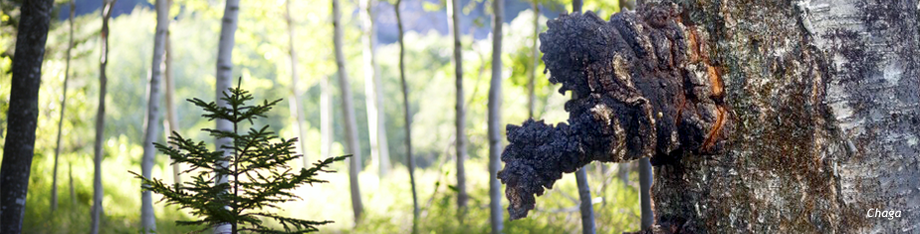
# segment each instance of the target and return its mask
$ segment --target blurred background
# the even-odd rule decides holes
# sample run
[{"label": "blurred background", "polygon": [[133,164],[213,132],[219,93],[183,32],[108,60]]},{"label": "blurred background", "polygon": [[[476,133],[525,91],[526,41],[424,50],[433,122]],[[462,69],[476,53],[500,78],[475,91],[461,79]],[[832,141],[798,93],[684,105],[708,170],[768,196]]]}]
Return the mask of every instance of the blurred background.
[{"label": "blurred background", "polygon": [[[468,152],[466,184],[470,199],[467,214],[460,219],[456,207],[455,84],[452,45],[445,0],[403,0],[401,11],[405,26],[406,64],[417,188],[421,210],[420,233],[489,233],[487,106],[491,66],[491,3],[480,0],[460,0],[462,41]],[[58,179],[59,208],[53,214],[50,207],[56,134],[64,85],[65,63],[69,34],[67,23],[70,8],[67,1],[57,1],[46,47],[39,98],[40,112],[24,224],[24,233],[85,233],[89,228],[92,193],[94,126],[97,104],[102,0],[76,0],[74,42],[62,134]],[[404,120],[398,61],[397,31],[393,2],[380,1],[373,5],[381,103],[385,144],[379,148],[386,153],[372,153],[369,133],[364,58],[361,37],[365,36],[359,16],[359,0],[343,0],[344,49],[353,93],[363,169],[359,176],[366,214],[363,222],[356,226],[352,216],[346,164],[340,162],[332,167],[340,172],[320,175],[331,183],[300,187],[295,192],[304,200],[282,205],[284,213],[296,218],[336,221],[319,229],[324,233],[408,233],[412,225],[412,204],[406,159]],[[232,77],[242,77],[242,86],[253,94],[258,101],[291,97],[291,87],[296,85],[305,111],[304,136],[305,148],[301,151],[309,161],[344,154],[344,129],[333,49],[331,0],[291,1],[290,8],[297,64],[291,64],[284,0],[262,1],[242,1],[234,51]],[[119,0],[114,4],[109,36],[108,87],[104,150],[104,233],[134,233],[140,229],[140,182],[127,172],[140,171],[144,126],[156,18],[151,2],[140,0]],[[199,129],[215,126],[201,116],[202,111],[184,99],[214,100],[216,55],[224,2],[216,0],[174,0],[170,9],[171,67],[175,88],[175,105],[180,135],[213,144],[213,139]],[[555,123],[567,120],[564,103],[569,98],[555,91],[560,87],[549,83],[541,60],[535,68],[532,50],[536,16],[538,31],[546,31],[546,21],[571,10],[571,0],[539,0],[540,13],[535,15],[534,2],[511,0],[505,2],[502,62],[503,84],[502,124],[520,124],[528,118],[528,74],[535,69],[533,118]],[[639,231],[638,176],[630,165],[592,165],[586,166],[598,233]],[[580,200],[573,174],[567,174],[537,201],[537,208],[525,220],[505,221],[506,233],[575,233],[581,231]],[[10,0],[1,2],[0,29],[0,113],[8,112],[11,70],[11,51],[15,45],[16,19],[22,0]],[[255,125],[268,125],[284,138],[299,137],[292,108],[285,100]],[[174,221],[194,219],[184,210],[158,202],[154,205],[159,233],[188,232],[195,228],[175,226]],[[619,0],[587,0],[583,9],[597,12],[603,19],[620,10]],[[174,172],[164,154],[158,154],[152,176],[172,183]],[[331,136],[322,136],[322,112],[331,113]],[[382,174],[379,169],[380,155],[388,155],[391,171]],[[332,95],[331,109],[323,109],[320,99],[324,91]],[[300,83],[291,83],[291,65],[298,67]],[[0,133],[6,133],[6,116],[0,116]],[[320,84],[323,79],[330,79],[325,91]],[[302,166],[301,162],[291,162],[294,169]],[[155,142],[165,143],[166,133]]]}]

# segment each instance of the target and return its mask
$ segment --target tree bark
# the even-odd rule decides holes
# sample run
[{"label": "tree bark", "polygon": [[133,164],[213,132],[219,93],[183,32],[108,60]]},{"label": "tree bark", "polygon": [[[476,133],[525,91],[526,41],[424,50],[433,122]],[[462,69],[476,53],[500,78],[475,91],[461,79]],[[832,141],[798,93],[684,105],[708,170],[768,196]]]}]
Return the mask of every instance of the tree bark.
[{"label": "tree bark", "polygon": [[370,141],[372,166],[377,167],[379,177],[382,178],[389,174],[390,164],[387,146],[385,144],[385,126],[383,121],[383,117],[380,84],[378,70],[379,67],[376,60],[376,26],[374,20],[373,7],[377,4],[372,0],[361,0],[359,13],[362,24],[363,34],[361,41],[363,46],[362,53],[364,70],[365,92],[368,120],[368,133]]},{"label": "tree bark", "polygon": [[488,127],[489,149],[489,169],[490,175],[489,179],[490,189],[490,214],[491,232],[494,234],[502,233],[503,227],[503,217],[501,205],[501,189],[502,187],[497,178],[497,174],[501,167],[500,157],[503,149],[501,133],[502,76],[502,32],[504,4],[504,0],[493,0],[493,17],[492,22],[493,26],[492,37],[492,75],[490,84],[488,104]]},{"label": "tree bark", "polygon": [[34,155],[35,131],[37,126],[39,89],[41,82],[41,70],[47,36],[50,24],[53,1],[49,0],[24,1],[20,9],[21,15],[12,67],[11,93],[9,98],[10,104],[7,114],[7,130],[3,152],[2,166],[0,164],[0,180],[3,188],[0,193],[0,233],[20,233],[25,210],[25,206],[32,160]]},{"label": "tree bark", "polygon": [[[229,90],[232,86],[232,53],[235,42],[235,32],[237,29],[240,0],[227,0],[225,6],[221,27],[216,68],[216,85],[215,99],[218,106],[229,108],[229,103],[222,99],[225,92],[229,93]],[[229,160],[233,156],[233,152],[223,148],[232,146],[232,137],[216,138],[215,145],[216,149],[224,149],[223,157],[228,159],[226,161],[222,161],[218,167],[229,167]],[[216,130],[229,132],[234,131],[233,125],[229,120],[221,119],[216,119]],[[213,227],[213,233],[222,233],[235,232],[236,224],[222,224]],[[218,174],[215,183],[227,183],[229,175]]]},{"label": "tree bark", "polygon": [[[580,203],[580,210],[582,221],[583,234],[595,233],[596,229],[594,223],[594,214],[589,186],[587,180],[586,169],[587,171],[587,165],[581,167],[576,171],[575,176],[579,193]],[[573,0],[573,12],[580,14],[581,12],[582,4],[581,0]]]},{"label": "tree bark", "polygon": [[[917,4],[911,1],[877,2],[838,0],[772,3],[757,1],[687,1],[642,4],[636,13],[618,13],[608,23],[593,14],[562,16],[550,24],[550,30],[542,36],[546,64],[564,90],[600,96],[579,95],[567,104],[571,125],[549,126],[537,121],[509,127],[508,164],[500,177],[509,183],[509,198],[516,209],[526,210],[543,185],[551,185],[556,172],[571,172],[570,168],[593,160],[616,162],[650,157],[656,183],[652,188],[657,222],[648,232],[661,233],[696,233],[724,230],[758,233],[909,232],[920,229],[918,165],[920,133],[920,70],[915,55],[920,51]],[[543,158],[542,163],[570,163],[535,174],[526,173],[525,155],[537,153],[531,145],[573,145],[585,152],[566,151]],[[537,141],[535,133],[555,135],[550,141]]]},{"label": "tree bark", "polygon": [[[166,36],[164,65],[165,69],[164,79],[166,88],[165,95],[167,122],[167,139],[171,136],[175,136],[180,130],[175,104],[175,83],[172,63],[173,51],[171,45],[171,31],[167,28]],[[182,171],[181,164],[177,162],[173,161],[172,166],[174,181],[176,188],[179,189],[182,183],[180,175]],[[171,9],[172,4],[172,0],[167,0],[167,9]],[[177,145],[173,145],[171,146],[178,147]]]},{"label": "tree bark", "polygon": [[302,155],[303,168],[308,168],[310,164],[306,149],[307,149],[306,144],[307,140],[306,135],[306,116],[303,108],[301,96],[302,92],[299,87],[300,87],[298,64],[297,55],[294,44],[295,33],[293,21],[291,15],[291,0],[285,0],[285,20],[288,26],[289,48],[289,53],[291,65],[291,94],[288,99],[290,106],[291,115],[295,117],[296,124],[295,131],[299,138],[298,141],[299,151]]},{"label": "tree bark", "polygon": [[94,147],[94,189],[93,204],[91,212],[91,234],[98,234],[103,211],[102,206],[103,193],[104,191],[102,181],[102,161],[104,157],[104,147],[103,149],[105,118],[105,101],[107,81],[106,72],[108,48],[109,20],[111,16],[111,9],[117,0],[104,0],[102,12],[103,16],[102,23],[101,37],[102,43],[99,75],[100,85],[99,104],[98,104],[95,129],[96,133]]},{"label": "tree bark", "polygon": [[334,34],[334,42],[336,62],[338,70],[339,79],[339,84],[341,92],[343,115],[345,119],[345,127],[347,151],[353,156],[348,158],[350,190],[355,223],[356,225],[360,222],[363,211],[363,204],[360,191],[358,176],[361,169],[360,162],[362,157],[358,143],[358,139],[357,126],[355,117],[353,100],[345,62],[342,39],[341,8],[339,0],[333,0],[332,3]]},{"label": "tree bark", "polygon": [[398,28],[398,35],[400,51],[399,58],[400,77],[403,97],[406,141],[406,149],[407,153],[406,158],[409,173],[411,190],[412,190],[413,208],[413,222],[412,233],[418,233],[419,209],[416,189],[415,184],[414,170],[415,166],[414,158],[412,152],[412,146],[411,142],[412,138],[411,131],[411,123],[412,123],[407,84],[405,76],[405,53],[404,36],[402,20],[399,8],[402,2],[401,0],[398,0],[394,6]]},{"label": "tree bark", "polygon": [[448,12],[450,16],[448,19],[453,39],[453,60],[455,67],[456,92],[455,97],[456,102],[455,107],[456,115],[455,119],[456,135],[455,140],[457,176],[457,202],[459,213],[458,221],[462,224],[469,197],[467,193],[466,183],[465,160],[467,156],[467,149],[466,142],[467,138],[465,130],[466,115],[463,83],[462,50],[460,24],[460,17],[461,17],[459,0],[450,0],[450,4],[448,4]]},{"label": "tree bark", "polygon": [[58,207],[57,175],[58,175],[59,158],[61,147],[62,128],[65,110],[66,110],[66,104],[68,84],[70,73],[70,69],[71,52],[73,45],[73,28],[74,30],[73,19],[75,16],[75,5],[73,0],[70,0],[70,9],[68,21],[69,29],[69,35],[65,66],[65,76],[63,84],[61,100],[61,111],[59,117],[54,159],[52,189],[51,196],[51,212],[53,213]]},{"label": "tree bark", "polygon": [[[168,29],[168,7],[167,0],[157,0],[155,4],[157,22],[153,50],[153,57],[151,67],[151,74],[148,86],[148,106],[146,119],[145,123],[146,129],[144,136],[142,163],[142,173],[145,178],[152,178],[152,170],[156,160],[156,150],[153,144],[156,139],[160,136],[160,92],[161,86],[160,81],[163,74],[162,68],[165,51],[166,37]],[[141,224],[142,232],[147,233],[156,233],[156,221],[153,206],[152,195],[150,191],[142,191]]]}]

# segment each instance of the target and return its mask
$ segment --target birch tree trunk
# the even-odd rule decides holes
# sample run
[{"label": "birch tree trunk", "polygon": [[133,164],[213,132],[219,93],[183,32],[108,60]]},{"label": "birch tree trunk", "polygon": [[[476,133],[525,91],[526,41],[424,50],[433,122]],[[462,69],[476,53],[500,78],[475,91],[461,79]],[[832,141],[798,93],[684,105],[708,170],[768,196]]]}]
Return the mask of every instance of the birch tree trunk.
[{"label": "birch tree trunk", "polygon": [[[142,173],[145,178],[152,178],[152,169],[155,163],[156,150],[153,144],[156,139],[160,136],[160,92],[161,86],[160,81],[163,73],[162,68],[165,51],[165,47],[169,21],[168,16],[168,7],[167,0],[157,0],[155,4],[157,20],[153,51],[153,57],[151,67],[151,75],[148,87],[148,106],[145,124],[146,128],[143,145],[144,151],[142,159]],[[142,191],[141,224],[142,232],[147,233],[156,233],[156,222],[153,207],[152,195],[150,191]]]},{"label": "birch tree trunk", "polygon": [[[240,0],[227,0],[225,6],[223,15],[219,42],[216,69],[216,89],[215,98],[217,106],[226,107],[230,107],[228,102],[220,98],[224,97],[224,92],[228,92],[232,85],[232,53],[235,42],[235,33],[238,23],[238,16],[240,4]],[[215,145],[216,149],[224,149],[224,156],[228,160],[222,161],[218,167],[229,167],[229,160],[233,154],[232,150],[223,148],[232,146],[232,139],[228,137],[216,138]],[[228,120],[220,119],[216,119],[216,130],[223,131],[234,131],[232,123]],[[222,224],[213,227],[213,233],[230,233],[235,231],[235,224]],[[227,183],[229,175],[217,175],[215,183]]]},{"label": "birch tree trunk", "polygon": [[9,101],[10,105],[7,114],[8,127],[5,137],[2,164],[0,168],[0,183],[2,187],[0,195],[0,233],[20,233],[22,229],[22,222],[24,217],[31,165],[34,154],[35,132],[38,114],[38,97],[41,80],[41,70],[47,36],[50,24],[53,1],[49,0],[24,1],[20,9],[21,15],[16,41],[15,54],[12,65],[12,77]]},{"label": "birch tree trunk", "polygon": [[503,213],[501,203],[501,189],[502,187],[497,178],[497,174],[501,167],[500,157],[503,149],[501,129],[502,79],[502,71],[503,67],[502,62],[502,32],[504,4],[504,0],[493,0],[492,39],[492,70],[488,101],[488,127],[489,149],[489,169],[490,175],[489,179],[490,189],[490,216],[491,230],[492,234],[497,234],[502,233],[503,227]]},{"label": "birch tree trunk", "polygon": [[102,19],[101,40],[101,52],[99,76],[100,86],[95,130],[94,155],[94,186],[93,205],[91,211],[91,234],[97,234],[99,231],[101,218],[103,212],[102,207],[103,192],[104,192],[102,181],[102,161],[104,157],[104,151],[103,144],[104,140],[105,112],[105,101],[107,81],[106,72],[108,45],[109,23],[112,7],[117,0],[103,0]]},{"label": "birch tree trunk", "polygon": [[[656,184],[653,191],[659,224],[683,226],[691,230],[748,230],[752,232],[845,232],[864,233],[887,232],[915,232],[920,230],[920,153],[920,67],[918,38],[918,10],[916,1],[893,1],[822,0],[774,4],[758,1],[744,1],[719,4],[713,1],[680,1],[683,10],[690,13],[690,24],[701,25],[696,29],[708,36],[702,43],[711,48],[712,60],[721,61],[727,101],[733,108],[739,127],[729,140],[733,144],[726,153],[712,158],[692,157],[675,166],[656,167]],[[881,218],[875,211],[894,211],[901,217]]]},{"label": "birch tree trunk", "polygon": [[378,177],[383,178],[389,173],[390,165],[388,150],[385,139],[386,137],[382,104],[382,98],[380,80],[378,71],[379,67],[376,60],[376,27],[374,19],[373,7],[376,5],[374,0],[361,0],[359,13],[362,23],[363,35],[361,39],[363,47],[362,51],[364,71],[366,104],[367,108],[368,133],[370,140],[372,166],[378,167]]},{"label": "birch tree trunk", "polygon": [[307,156],[306,147],[307,142],[306,133],[306,116],[303,107],[301,97],[302,92],[299,87],[300,87],[297,53],[296,53],[294,40],[295,36],[294,24],[291,15],[291,0],[285,0],[285,19],[288,27],[289,47],[289,53],[291,65],[291,95],[288,99],[290,106],[291,113],[295,118],[296,123],[295,131],[299,138],[299,152],[303,155],[302,160],[304,169],[310,166],[309,159]]},{"label": "birch tree trunk", "polygon": [[362,157],[358,143],[358,136],[352,96],[350,84],[348,78],[348,71],[346,68],[342,39],[343,35],[341,20],[341,8],[339,0],[333,0],[332,3],[334,34],[334,42],[336,62],[338,70],[339,79],[339,84],[341,92],[343,115],[345,119],[345,129],[346,137],[347,153],[353,156],[348,158],[349,170],[349,178],[351,195],[355,224],[360,223],[363,207],[358,178],[358,175],[361,169],[360,162]]},{"label": "birch tree trunk", "polygon": [[450,15],[448,19],[453,39],[453,60],[455,67],[456,86],[455,107],[456,115],[455,119],[456,135],[456,141],[455,146],[456,150],[457,184],[457,203],[460,215],[458,218],[460,223],[463,222],[465,210],[469,199],[467,192],[466,185],[465,160],[467,156],[466,142],[467,138],[465,130],[466,117],[465,102],[463,84],[462,50],[460,24],[461,13],[459,0],[451,0],[447,8]]},{"label": "birch tree trunk", "polygon": [[404,36],[402,20],[399,8],[401,7],[402,0],[397,0],[397,1],[394,7],[398,28],[398,37],[400,50],[399,59],[400,78],[403,97],[406,143],[406,158],[410,180],[410,186],[412,191],[413,207],[413,221],[412,232],[413,234],[418,233],[419,210],[417,194],[416,190],[414,173],[415,163],[412,151],[412,143],[411,126],[412,120],[409,102],[407,82],[405,76],[405,67],[404,63],[405,57],[405,53]]},{"label": "birch tree trunk", "polygon": [[73,45],[73,31],[74,27],[73,20],[75,16],[75,5],[73,0],[69,0],[70,8],[68,21],[69,29],[69,35],[65,66],[65,76],[63,84],[61,100],[61,110],[58,123],[58,131],[56,137],[56,142],[54,160],[52,189],[51,196],[51,212],[53,213],[57,208],[58,204],[57,175],[58,175],[59,157],[61,146],[62,127],[66,106],[67,92],[68,86],[67,82],[69,81],[70,73],[69,67],[70,69],[71,52]]},{"label": "birch tree trunk", "polygon": [[[538,189],[520,182],[552,185],[551,178],[518,173],[529,167],[520,157],[537,152],[520,146],[530,143],[545,145],[564,143],[580,146],[580,151],[565,151],[539,162],[543,164],[575,159],[579,162],[544,171],[570,172],[573,165],[584,165],[591,161],[618,162],[651,157],[656,182],[652,188],[656,224],[646,231],[656,233],[704,233],[724,230],[755,233],[899,233],[920,231],[920,161],[920,95],[920,62],[914,58],[920,50],[917,1],[874,2],[850,0],[783,2],[742,1],[728,2],[704,0],[641,4],[637,12],[615,14],[608,23],[593,14],[562,16],[550,24],[550,30],[541,36],[544,59],[554,76],[553,82],[563,83],[563,90],[598,95],[567,102],[571,125],[549,126],[535,121],[509,127],[509,161],[500,177],[508,183],[513,218],[525,215]],[[539,132],[562,134],[547,142],[535,141],[530,134]]]},{"label": "birch tree trunk", "polygon": [[[173,53],[171,45],[171,31],[167,28],[165,47],[166,52],[165,53],[164,63],[165,71],[164,77],[166,89],[165,94],[167,125],[166,129],[168,129],[167,138],[180,131],[175,104],[175,81],[173,75],[172,57]],[[180,175],[182,171],[181,164],[173,161],[172,166],[174,181],[177,188],[180,188],[182,183]],[[168,4],[167,9],[171,9],[172,4],[172,0],[167,0]],[[171,146],[178,147],[175,144]]]}]

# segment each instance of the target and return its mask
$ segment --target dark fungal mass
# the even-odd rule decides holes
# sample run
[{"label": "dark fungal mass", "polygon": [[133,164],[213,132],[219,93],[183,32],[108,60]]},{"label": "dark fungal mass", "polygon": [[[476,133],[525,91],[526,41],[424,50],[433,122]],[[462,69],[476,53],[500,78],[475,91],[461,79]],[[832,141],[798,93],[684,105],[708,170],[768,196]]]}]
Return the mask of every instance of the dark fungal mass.
[{"label": "dark fungal mass", "polygon": [[569,114],[568,123],[546,124],[542,121],[527,120],[521,126],[507,125],[508,145],[501,157],[506,166],[497,176],[505,185],[511,219],[524,218],[535,205],[535,195],[540,195],[565,173],[571,173],[592,161],[621,162],[652,156],[653,165],[677,163],[685,154],[713,154],[719,152],[732,125],[728,107],[722,102],[723,89],[718,67],[712,65],[706,56],[705,35],[699,35],[692,26],[685,26],[679,22],[680,12],[676,4],[649,4],[634,12],[615,13],[607,23],[592,12],[563,15],[548,22],[548,31],[540,35],[543,59],[551,75],[550,82],[561,83],[560,94],[571,90],[573,98],[564,105]]}]

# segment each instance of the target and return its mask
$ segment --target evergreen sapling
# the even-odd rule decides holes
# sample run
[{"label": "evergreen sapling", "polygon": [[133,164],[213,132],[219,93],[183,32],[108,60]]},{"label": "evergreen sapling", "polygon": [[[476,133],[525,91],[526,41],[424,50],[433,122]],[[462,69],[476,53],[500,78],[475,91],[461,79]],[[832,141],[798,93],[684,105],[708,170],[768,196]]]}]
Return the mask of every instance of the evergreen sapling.
[{"label": "evergreen sapling", "polygon": [[[332,223],[332,221],[313,221],[284,217],[263,208],[280,208],[275,204],[301,199],[291,191],[299,185],[329,182],[314,178],[321,172],[333,172],[326,167],[337,161],[342,161],[350,155],[329,158],[315,162],[311,168],[303,168],[295,174],[287,163],[303,156],[294,154],[296,139],[280,139],[265,126],[259,129],[251,128],[242,135],[237,130],[241,123],[248,121],[251,126],[258,117],[266,118],[265,113],[282,99],[270,102],[266,100],[260,105],[245,105],[254,97],[239,87],[224,92],[222,99],[228,102],[229,107],[222,107],[213,102],[205,102],[196,98],[187,100],[204,109],[207,120],[224,119],[230,121],[234,127],[232,132],[212,129],[201,129],[214,138],[232,138],[232,144],[213,151],[209,150],[203,141],[195,142],[175,133],[168,140],[176,148],[154,142],[157,149],[171,158],[173,163],[184,163],[190,167],[181,173],[193,173],[192,181],[174,185],[167,185],[160,179],[148,179],[134,172],[129,172],[142,180],[142,188],[163,195],[162,201],[188,209],[200,219],[193,221],[175,221],[179,225],[205,225],[201,232],[219,224],[231,224],[234,234],[242,231],[254,233],[304,233],[318,231],[317,226]],[[283,227],[284,231],[274,230],[266,226],[263,219],[274,219]],[[228,177],[228,183],[214,183],[219,176]],[[232,151],[232,155],[225,157],[223,151]]]}]

